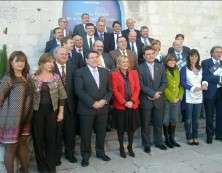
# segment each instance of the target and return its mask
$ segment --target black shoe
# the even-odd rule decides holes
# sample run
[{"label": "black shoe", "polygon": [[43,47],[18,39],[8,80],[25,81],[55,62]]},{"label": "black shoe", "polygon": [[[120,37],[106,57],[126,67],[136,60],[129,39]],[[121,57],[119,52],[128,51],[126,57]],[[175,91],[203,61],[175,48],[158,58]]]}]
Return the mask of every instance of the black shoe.
[{"label": "black shoe", "polygon": [[181,147],[181,145],[176,142],[173,136],[170,136],[170,141],[173,146],[177,147]]},{"label": "black shoe", "polygon": [[111,128],[110,127],[106,127],[106,132],[111,132]]},{"label": "black shoe", "polygon": [[163,144],[159,144],[161,145],[156,145],[154,146],[162,150],[167,150],[167,147]]},{"label": "black shoe", "polygon": [[135,157],[135,154],[132,149],[132,148],[133,147],[128,145],[127,147],[129,155],[129,156],[134,157]]},{"label": "black shoe", "polygon": [[165,142],[166,146],[170,148],[174,148],[174,146],[170,141],[169,137],[166,137]]},{"label": "black shoe", "polygon": [[110,161],[111,159],[105,154],[101,156],[97,156],[97,158],[99,158],[103,160],[104,161]]},{"label": "black shoe", "polygon": [[87,167],[89,164],[88,160],[84,159],[82,159],[81,163],[82,167]]},{"label": "black shoe", "polygon": [[145,147],[144,150],[144,152],[149,154],[151,151],[150,147]]},{"label": "black shoe", "polygon": [[56,166],[60,166],[61,164],[61,160],[59,159],[58,161],[57,159]]},{"label": "black shoe", "polygon": [[219,140],[222,141],[222,138],[220,138],[216,137],[215,140]]},{"label": "black shoe", "polygon": [[120,148],[119,151],[120,151],[120,155],[122,158],[126,158],[126,156],[124,148]]},{"label": "black shoe", "polygon": [[70,156],[65,156],[65,157],[69,162],[73,163],[77,163],[77,159],[72,155],[68,155]]},{"label": "black shoe", "polygon": [[206,144],[207,143],[208,144],[212,144],[212,136],[207,136]]}]

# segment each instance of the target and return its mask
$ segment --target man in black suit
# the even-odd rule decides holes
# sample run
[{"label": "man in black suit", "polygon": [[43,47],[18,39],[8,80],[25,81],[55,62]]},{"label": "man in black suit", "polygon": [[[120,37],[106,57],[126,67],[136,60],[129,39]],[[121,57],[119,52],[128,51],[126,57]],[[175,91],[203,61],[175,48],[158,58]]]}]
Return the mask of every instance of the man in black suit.
[{"label": "man in black suit", "polygon": [[140,42],[137,38],[137,33],[134,31],[130,31],[128,35],[127,48],[127,49],[132,50],[136,53],[138,61],[139,64],[143,63],[145,61],[143,57],[142,50],[143,45],[144,47],[143,43]]},{"label": "man in black suit", "polygon": [[114,21],[112,25],[114,31],[115,32],[111,33],[110,40],[110,51],[118,49],[117,48],[117,39],[122,36],[123,36],[121,29],[122,31],[122,24],[118,21]]},{"label": "man in black suit", "polygon": [[[190,51],[190,48],[186,46],[183,46],[184,39],[184,35],[182,34],[178,34],[175,36],[175,40],[177,40],[181,43],[182,47],[182,52],[188,55]],[[168,50],[168,53],[174,53],[174,47],[170,47]]]},{"label": "man in black suit", "polygon": [[95,36],[94,37],[95,31],[95,26],[91,23],[87,23],[86,26],[86,32],[87,34],[83,36],[82,35],[83,41],[83,48],[87,51],[93,50],[93,45],[95,41],[100,39],[99,37]]},{"label": "man in black suit", "polygon": [[[203,81],[207,81],[208,83],[208,90],[204,91],[203,90],[204,103],[206,115],[206,127],[207,141],[206,139],[207,144],[211,144],[213,140],[213,136],[215,135],[215,139],[218,140],[222,141],[222,86],[222,79],[221,75],[217,75],[213,73],[217,68],[221,68],[222,66],[222,60],[221,62],[222,54],[222,47],[220,46],[216,46],[211,49],[210,54],[211,54],[211,58],[203,60],[201,65],[203,70]],[[214,112],[216,115],[216,120],[215,124],[216,126],[214,128]]]},{"label": "man in black suit", "polygon": [[96,25],[96,29],[97,31],[95,32],[95,36],[99,37],[101,41],[102,40],[104,44],[104,52],[109,53],[110,43],[110,34],[105,32],[105,23],[101,21],[98,21]]},{"label": "man in black suit", "polygon": [[78,105],[77,110],[80,115],[81,142],[81,152],[82,160],[81,165],[84,167],[88,166],[89,162],[89,158],[91,155],[91,138],[93,126],[94,126],[96,134],[96,156],[104,161],[108,161],[111,160],[105,153],[104,147],[104,143],[106,134],[106,125],[109,108],[108,104],[111,98],[112,94],[111,84],[110,80],[109,71],[104,68],[98,67],[98,53],[95,51],[90,51],[86,56],[86,60],[87,66],[77,70],[75,76],[75,90],[78,97]]},{"label": "man in black suit", "polygon": [[85,25],[90,22],[90,18],[89,14],[85,13],[84,12],[81,16],[82,24],[79,24],[75,25],[73,32],[73,36],[72,34],[73,37],[77,35],[78,35],[82,36],[86,34],[85,29]]},{"label": "man in black suit", "polygon": [[73,89],[74,85],[74,73],[77,68],[76,66],[72,64],[68,61],[67,62],[68,58],[67,50],[63,47],[58,46],[55,50],[54,52],[55,62],[55,67],[54,72],[60,75],[61,79],[63,78],[63,71],[64,69],[65,76],[65,80],[62,80],[67,93],[68,98],[66,100],[64,107],[64,119],[63,121],[58,123],[57,136],[58,157],[57,166],[61,165],[61,160],[60,160],[62,153],[62,138],[64,139],[65,149],[65,158],[70,161],[68,162],[75,163],[77,162],[77,160],[74,156],[75,146],[76,122],[76,110],[77,106],[76,95]]},{"label": "man in black suit", "polygon": [[80,54],[83,61],[85,64],[85,56],[87,51],[83,48],[83,38],[81,36],[77,35],[73,37],[74,45],[74,52],[79,53]]},{"label": "man in black suit", "polygon": [[100,16],[97,21],[99,22],[100,21],[105,23],[105,32],[108,33],[113,33],[113,28],[110,27],[106,25],[107,23],[106,24],[106,20],[105,16]]},{"label": "man in black suit", "polygon": [[137,35],[137,39],[141,38],[140,37],[140,31],[136,29],[135,28],[135,24],[134,26],[135,22],[133,19],[130,18],[126,20],[126,23],[127,29],[122,31],[124,37],[128,38],[129,32],[131,31],[135,31]]},{"label": "man in black suit", "polygon": [[45,53],[49,53],[53,54],[54,49],[58,46],[61,46],[61,40],[63,37],[63,30],[59,27],[58,27],[54,29],[53,32],[55,38],[52,40],[46,42]]},{"label": "man in black suit", "polygon": [[140,36],[141,36],[139,40],[146,46],[149,45],[151,45],[153,40],[155,39],[149,37],[149,28],[146,26],[142,26],[140,30]]},{"label": "man in black suit", "polygon": [[[68,30],[67,31],[68,21],[66,18],[62,17],[58,19],[58,23],[59,27],[63,30],[63,33],[64,37],[71,37],[72,36],[72,32]],[[50,36],[49,40],[53,40],[54,37],[53,30],[50,31]]]},{"label": "man in black suit", "polygon": [[162,93],[167,86],[167,81],[166,72],[163,65],[155,62],[155,52],[154,48],[150,46],[146,46],[143,53],[144,57],[146,61],[138,67],[138,73],[139,71],[141,89],[140,98],[141,103],[139,104],[141,119],[141,128],[142,142],[144,146],[144,150],[147,154],[151,152],[150,148],[151,144],[150,137],[150,119],[152,115],[152,117],[154,128],[154,142],[155,146],[162,150],[167,150],[166,146],[162,143],[162,121],[163,117],[164,99]]},{"label": "man in black suit", "polygon": [[71,63],[76,65],[78,69],[79,68],[80,68],[84,66],[85,64],[85,63],[82,58],[81,54],[76,52],[75,50],[74,52],[74,42],[72,38],[70,37],[65,37],[61,40],[62,46],[67,50],[68,54],[68,61]]}]

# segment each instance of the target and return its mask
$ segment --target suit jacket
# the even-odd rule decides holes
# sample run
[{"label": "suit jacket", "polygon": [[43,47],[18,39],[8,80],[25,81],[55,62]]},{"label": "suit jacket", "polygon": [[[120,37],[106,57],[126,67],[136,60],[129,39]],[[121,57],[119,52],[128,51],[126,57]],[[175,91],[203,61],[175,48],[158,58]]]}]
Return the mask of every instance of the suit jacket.
[{"label": "suit jacket", "polygon": [[102,56],[104,61],[105,67],[109,69],[110,71],[114,71],[116,68],[112,59],[108,53],[104,53],[103,51]]},{"label": "suit jacket", "polygon": [[168,69],[166,69],[167,77],[168,84],[164,91],[164,95],[167,100],[172,103],[177,97],[178,99],[182,100],[184,92],[184,89],[180,83],[180,71],[177,69],[174,70],[174,76],[172,76],[172,75]]},{"label": "suit jacket", "polygon": [[[182,51],[182,52],[188,55],[190,51],[190,48],[186,46],[183,46]],[[171,47],[168,49],[168,53],[174,53],[174,49],[175,48]]]},{"label": "suit jacket", "polygon": [[110,100],[112,95],[111,83],[110,79],[109,72],[107,69],[98,67],[100,84],[100,87],[98,88],[95,81],[93,76],[92,75],[88,66],[86,66],[77,70],[75,76],[75,85],[74,83],[76,93],[78,97],[78,103],[77,112],[82,115],[102,114],[108,114],[109,108],[109,104],[107,104],[103,107],[99,109],[98,110],[93,108],[93,104],[97,101],[104,99],[109,103]]},{"label": "suit jacket", "polygon": [[57,48],[57,43],[55,37],[54,39],[46,42],[46,44],[45,51],[43,52],[47,53],[52,52],[52,51],[56,46]]},{"label": "suit jacket", "polygon": [[[70,30],[66,30],[66,37],[72,37],[72,32]],[[54,29],[50,31],[50,35],[49,40],[53,40],[54,37],[55,39],[53,32]],[[64,35],[64,37],[65,37],[65,36]]]},{"label": "suit jacket", "polygon": [[[84,63],[84,67],[85,65],[85,56],[87,52],[82,46],[83,56],[82,55],[82,54],[79,55],[82,59]],[[76,53],[78,53],[80,52],[77,52],[75,48],[74,49],[73,51]]]},{"label": "suit jacket", "polygon": [[[74,74],[77,68],[76,66],[72,64],[68,61],[67,60],[66,67],[66,84],[65,86],[63,82],[63,85],[66,91],[68,97],[66,101],[67,101],[68,109],[70,113],[74,113],[74,110],[76,110],[77,104],[77,97],[75,93],[73,87],[74,89],[74,82],[75,84],[74,78]],[[55,66],[54,73],[58,74],[60,77],[61,79],[61,75],[60,73],[57,65],[55,62]]]},{"label": "suit jacket", "polygon": [[176,52],[173,53],[176,57],[177,58],[176,61],[177,62],[182,59],[184,62],[183,64],[177,64],[178,69],[181,70],[181,68],[187,64],[187,53],[186,55],[183,51],[181,54],[182,57],[179,59],[177,55],[177,54],[174,53]]},{"label": "suit jacket", "polygon": [[104,45],[104,52],[109,53],[110,49],[109,51],[110,47],[110,35],[111,37],[110,33],[108,33],[104,32],[104,40],[102,40],[99,36],[97,32],[95,32],[95,36],[99,38],[99,39],[103,41]]},{"label": "suit jacket", "polygon": [[164,90],[167,86],[167,81],[166,72],[163,65],[158,63],[154,63],[154,80],[153,80],[148,66],[146,62],[138,66],[138,70],[140,79],[141,90],[140,95],[140,103],[139,107],[143,109],[151,109],[154,107],[159,108],[163,108],[164,104],[164,100],[162,95],[159,99],[153,101],[148,99],[147,95],[148,96],[152,98],[155,94],[157,92],[163,92]]},{"label": "suit jacket", "polygon": [[74,36],[78,35],[82,36],[86,35],[85,29],[83,24],[79,24],[75,25],[72,36],[74,37]]},{"label": "suit jacket", "polygon": [[[136,54],[134,51],[126,49],[127,53],[127,55],[131,69],[136,69],[138,64],[138,62]],[[119,49],[115,50],[114,50],[109,53],[111,57],[112,58],[115,65],[116,67],[117,58],[121,55],[122,55]]]},{"label": "suit jacket", "polygon": [[[150,43],[151,46],[153,40],[155,39],[153,38],[148,37],[148,39]],[[141,36],[138,40],[142,43],[143,43],[141,39]]]},{"label": "suit jacket", "polygon": [[76,52],[75,49],[72,51],[72,57],[69,61],[70,63],[75,65],[77,68],[81,68],[81,67],[85,66],[85,63],[83,59],[81,54]]},{"label": "suit jacket", "polygon": [[[130,31],[131,30],[127,29],[122,31],[124,38],[125,36],[128,40],[128,35]],[[137,39],[141,38],[140,37],[140,31],[136,29],[133,30],[137,33]]]},{"label": "suit jacket", "polygon": [[[137,50],[137,55],[138,63],[140,64],[146,61],[145,60],[143,57],[142,50],[142,49],[144,45],[145,44],[141,43],[137,38],[136,42]],[[132,50],[130,44],[129,40],[128,42],[127,40],[127,49]]]},{"label": "suit jacket", "polygon": [[[120,72],[116,71],[111,73],[112,86],[114,98],[113,101],[113,107],[120,110],[125,110],[126,108],[124,104],[128,101],[125,97],[125,82]],[[140,102],[139,99],[140,90],[140,86],[138,72],[135,70],[129,70],[128,77],[129,78],[132,95],[130,100],[134,102],[133,107],[133,109],[137,109]]]},{"label": "suit jacket", "polygon": [[[206,99],[211,99],[215,96],[217,89],[217,84],[219,84],[220,78],[220,76],[216,76],[212,74],[212,73],[208,70],[214,66],[214,62],[213,62],[212,58],[207,59],[203,60],[201,64],[203,72],[202,71],[203,79],[201,80],[209,82],[208,83],[208,90],[205,91],[204,89],[203,93],[203,97]],[[222,61],[220,61],[220,65],[222,65]]]},{"label": "suit jacket", "polygon": [[[86,36],[82,36],[83,40],[83,47],[86,51],[90,51],[90,47],[87,40],[87,36],[85,35]],[[100,38],[96,36],[94,36],[95,41],[98,40],[100,40]]]},{"label": "suit jacket", "polygon": [[[111,33],[110,36],[110,50],[109,48],[110,51],[115,50],[115,40],[114,33]],[[122,37],[123,35],[123,33],[121,32]],[[126,39],[128,38],[126,37],[125,37]]]}]

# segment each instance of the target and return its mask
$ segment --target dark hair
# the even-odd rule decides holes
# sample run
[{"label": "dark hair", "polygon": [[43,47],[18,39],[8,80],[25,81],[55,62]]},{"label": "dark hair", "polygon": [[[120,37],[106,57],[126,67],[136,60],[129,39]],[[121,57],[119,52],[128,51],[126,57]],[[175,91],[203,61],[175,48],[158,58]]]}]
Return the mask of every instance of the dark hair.
[{"label": "dark hair", "polygon": [[53,29],[53,34],[55,34],[58,29],[62,29],[61,30],[63,29],[59,27],[57,27]]},{"label": "dark hair", "polygon": [[87,13],[83,13],[81,16],[81,18],[82,20],[85,15],[88,16],[90,15]]},{"label": "dark hair", "polygon": [[117,38],[117,43],[118,43],[120,38],[123,38],[127,40],[124,36],[121,36]]},{"label": "dark hair", "polygon": [[140,31],[140,32],[145,29],[149,29],[148,30],[150,29],[146,26],[141,26]]},{"label": "dark hair", "polygon": [[143,55],[145,55],[145,51],[150,50],[156,51],[155,50],[153,46],[144,46],[143,45],[142,50]]},{"label": "dark hair", "polygon": [[29,73],[30,69],[30,67],[27,60],[27,56],[21,51],[14,51],[14,53],[13,51],[9,57],[8,64],[8,69],[10,77],[13,79],[15,78],[15,74],[14,70],[12,66],[12,62],[16,57],[16,62],[19,61],[25,61],[25,66],[22,72],[22,76],[26,78]]},{"label": "dark hair", "polygon": [[85,29],[89,26],[93,26],[95,28],[94,24],[92,23],[88,23],[85,25]]},{"label": "dark hair", "polygon": [[121,26],[123,25],[118,21],[114,21],[112,25],[113,29],[115,24],[119,24]]},{"label": "dark hair", "polygon": [[195,66],[199,71],[201,67],[199,64],[200,62],[200,56],[198,50],[194,49],[191,49],[187,57],[187,67],[189,70],[193,70],[191,68],[190,56],[197,55],[198,57],[198,59],[195,65]]},{"label": "dark hair", "polygon": [[[53,60],[54,62],[54,58],[53,55],[52,55],[49,53],[43,53],[40,57],[38,63],[39,66],[37,72],[36,70],[36,74],[38,74],[38,75],[42,73],[42,68],[43,64],[44,64]],[[52,71],[54,70],[53,68]]]},{"label": "dark hair", "polygon": [[222,49],[222,47],[220,46],[216,46],[212,47],[210,51],[210,53],[211,57],[213,53],[214,53],[215,49],[219,48]]},{"label": "dark hair", "polygon": [[63,37],[61,40],[61,45],[63,46],[65,42],[66,45],[68,40],[72,40],[72,37]]},{"label": "dark hair", "polygon": [[62,21],[66,20],[66,21],[68,20],[64,17],[62,17],[58,19],[58,26]]},{"label": "dark hair", "polygon": [[[164,59],[164,63],[165,69],[169,68],[167,64],[167,62],[173,60],[173,58],[176,62],[176,55],[172,53],[168,54],[167,54]],[[177,67],[177,65],[174,66],[176,67],[172,68],[175,70]]]},{"label": "dark hair", "polygon": [[176,40],[178,37],[182,37],[184,41],[184,35],[182,34],[177,34],[175,37]]},{"label": "dark hair", "polygon": [[88,59],[89,58],[89,54],[92,53],[96,53],[98,56],[98,52],[94,50],[89,50],[91,51],[87,52],[85,58]]}]

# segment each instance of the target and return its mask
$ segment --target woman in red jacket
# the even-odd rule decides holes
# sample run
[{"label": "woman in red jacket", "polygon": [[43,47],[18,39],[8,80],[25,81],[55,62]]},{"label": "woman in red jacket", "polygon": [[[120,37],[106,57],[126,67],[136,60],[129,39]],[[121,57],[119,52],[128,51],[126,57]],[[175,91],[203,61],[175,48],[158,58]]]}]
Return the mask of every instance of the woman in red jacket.
[{"label": "woman in red jacket", "polygon": [[135,157],[135,155],[132,149],[132,145],[133,141],[134,131],[139,127],[140,123],[139,113],[138,109],[138,105],[140,102],[138,98],[139,97],[140,89],[139,77],[137,71],[135,70],[130,70],[128,58],[125,56],[119,56],[117,60],[117,69],[116,71],[111,73],[112,85],[113,93],[114,97],[113,104],[114,111],[112,119],[112,127],[117,129],[118,141],[119,139],[120,147],[120,156],[124,158],[126,158],[125,150],[124,149],[123,142],[124,132],[127,132],[128,138],[128,143],[129,143],[127,147],[129,154],[131,157]]}]

